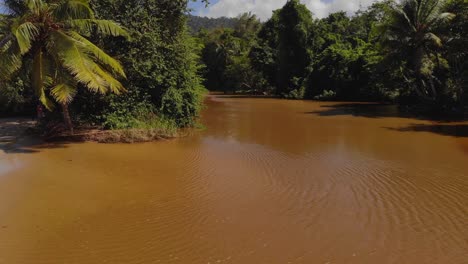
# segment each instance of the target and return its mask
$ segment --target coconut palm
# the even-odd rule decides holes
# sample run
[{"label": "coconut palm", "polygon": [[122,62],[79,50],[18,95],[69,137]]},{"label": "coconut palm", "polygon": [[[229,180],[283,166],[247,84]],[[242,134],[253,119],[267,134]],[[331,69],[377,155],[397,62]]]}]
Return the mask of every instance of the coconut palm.
[{"label": "coconut palm", "polygon": [[22,68],[29,67],[31,85],[40,101],[47,109],[51,110],[55,107],[52,98],[62,107],[64,121],[73,134],[73,129],[68,107],[77,92],[78,87],[84,87],[95,93],[121,93],[125,89],[116,77],[125,77],[124,70],[119,62],[107,54],[87,39],[92,33],[114,36],[127,36],[126,31],[114,22],[106,20],[99,20],[95,18],[88,0],[5,0],[2,8],[4,15],[0,17],[0,81],[6,81]]},{"label": "coconut palm", "polygon": [[401,3],[393,5],[390,12],[390,17],[387,24],[385,25],[384,44],[388,52],[388,56],[391,60],[403,62],[403,73],[405,78],[422,98],[432,101],[437,101],[439,94],[438,87],[440,82],[434,74],[435,69],[440,66],[440,51],[443,45],[443,37],[438,32],[439,27],[453,18],[454,14],[442,11],[443,1],[437,0],[403,0]]}]

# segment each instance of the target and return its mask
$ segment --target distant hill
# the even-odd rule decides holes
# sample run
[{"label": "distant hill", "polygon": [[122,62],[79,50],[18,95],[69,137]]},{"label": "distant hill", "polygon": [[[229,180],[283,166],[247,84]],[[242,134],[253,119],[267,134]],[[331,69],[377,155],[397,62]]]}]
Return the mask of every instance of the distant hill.
[{"label": "distant hill", "polygon": [[229,18],[225,17],[215,18],[202,17],[190,15],[188,17],[188,25],[192,33],[196,33],[197,32],[201,29],[208,29],[208,30],[222,27],[227,28],[234,28],[238,20],[237,18]]}]

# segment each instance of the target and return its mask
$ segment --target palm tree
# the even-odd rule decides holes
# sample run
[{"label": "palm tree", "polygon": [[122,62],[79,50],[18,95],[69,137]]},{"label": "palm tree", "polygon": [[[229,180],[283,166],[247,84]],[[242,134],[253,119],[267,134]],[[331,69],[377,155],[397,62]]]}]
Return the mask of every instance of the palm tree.
[{"label": "palm tree", "polygon": [[442,12],[442,7],[443,1],[437,0],[404,0],[399,4],[394,4],[391,9],[389,18],[385,26],[384,39],[383,43],[388,53],[388,57],[394,61],[403,62],[403,74],[407,82],[414,88],[418,95],[427,100],[434,102],[438,99],[440,92],[438,88],[440,81],[434,74],[436,68],[440,68],[440,52],[443,45],[443,36],[438,33],[438,29],[442,24],[451,20],[455,16],[451,13]]},{"label": "palm tree", "polygon": [[100,93],[112,92],[117,94],[126,90],[115,77],[126,77],[122,65],[87,39],[93,33],[114,36],[128,36],[125,30],[113,21],[96,19],[89,4],[89,0],[5,0],[3,10],[5,14],[0,17],[0,81],[6,81],[22,68],[29,67],[31,85],[41,102],[48,110],[53,110],[54,104],[49,97],[53,98],[57,103],[61,105],[64,121],[71,133],[74,133],[68,107],[76,94],[79,86],[84,87],[93,92]]}]

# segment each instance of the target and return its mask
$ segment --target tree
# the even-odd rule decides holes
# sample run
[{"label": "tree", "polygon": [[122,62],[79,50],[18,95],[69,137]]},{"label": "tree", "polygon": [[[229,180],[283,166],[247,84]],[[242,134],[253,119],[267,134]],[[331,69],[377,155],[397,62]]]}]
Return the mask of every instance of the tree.
[{"label": "tree", "polygon": [[187,23],[189,27],[191,33],[195,34],[204,29],[207,30],[212,30],[218,28],[234,28],[237,22],[238,22],[237,18],[219,17],[221,18],[213,18],[194,16],[189,14]]},{"label": "tree", "polygon": [[230,29],[219,28],[207,33],[205,36],[199,36],[203,38],[204,46],[202,53],[202,59],[206,67],[205,76],[206,80],[205,84],[208,89],[213,90],[223,90],[226,92],[233,89],[226,78],[226,70],[233,61],[233,57],[238,56],[241,52],[241,40],[234,36],[234,30]]},{"label": "tree", "polygon": [[[187,32],[187,0],[141,0],[137,1],[119,0],[91,0],[92,6],[98,18],[114,20],[125,27],[131,36],[131,41],[119,40],[110,42],[107,38],[99,39],[110,54],[117,56],[124,66],[128,77],[123,82],[124,86],[133,94],[138,94],[142,96],[134,100],[147,100],[153,105],[156,117],[173,121],[180,127],[190,126],[195,124],[203,102],[203,89],[197,55],[201,48]],[[112,98],[104,98],[102,104],[106,112],[118,111],[118,103],[107,104]],[[94,112],[87,115],[99,116],[99,113]],[[85,101],[89,96],[84,96]]]},{"label": "tree", "polygon": [[305,90],[303,82],[308,72],[308,68],[312,61],[312,55],[309,46],[310,39],[309,35],[313,22],[311,13],[306,6],[300,3],[299,0],[289,0],[283,8],[277,13],[278,17],[278,48],[277,52],[278,56],[278,74],[277,83],[278,93],[285,97],[302,98],[304,94]]},{"label": "tree", "polygon": [[262,76],[252,68],[252,64],[249,55],[253,45],[256,43],[256,35],[261,26],[261,23],[256,16],[249,13],[241,14],[237,19],[237,22],[233,29],[228,29],[220,28],[209,31],[200,31],[198,36],[204,44],[202,52],[202,60],[206,67],[205,71],[206,87],[212,90],[220,90],[236,92],[242,91],[244,92],[248,91],[257,93],[261,93],[264,87],[265,83]]},{"label": "tree", "polygon": [[441,50],[444,45],[443,36],[443,32],[437,32],[441,25],[451,20],[455,15],[448,12],[443,12],[442,7],[443,2],[439,0],[405,0],[400,4],[394,4],[389,13],[390,18],[388,22],[384,27],[384,38],[383,45],[387,58],[399,63],[402,70],[403,77],[411,90],[416,92],[419,97],[432,104],[437,104],[440,100],[445,84],[442,79],[443,72],[447,70],[444,60],[441,56]]},{"label": "tree", "polygon": [[261,23],[257,16],[251,13],[243,13],[237,17],[237,21],[234,26],[235,32],[236,37],[240,38],[248,42],[252,41],[256,36],[261,27]]},{"label": "tree", "polygon": [[468,52],[467,48],[468,44],[468,1],[464,0],[449,0],[443,8],[445,12],[453,13],[457,16],[448,24],[443,25],[441,30],[445,32],[446,48],[443,53],[443,56],[447,58],[450,68],[450,81],[448,85],[450,96],[455,99],[455,104],[462,109],[468,105],[468,96],[466,93],[468,89]]},{"label": "tree", "polygon": [[277,61],[278,57],[277,51],[279,39],[278,32],[279,17],[278,14],[279,10],[275,10],[272,17],[265,23],[262,26],[257,34],[256,43],[253,44],[249,56],[253,69],[261,74],[266,80],[269,87],[275,87],[274,91],[276,94],[277,90],[276,86],[278,67]]},{"label": "tree", "polygon": [[378,13],[377,6],[379,3],[374,5],[368,10],[364,11],[360,11],[350,18],[345,12],[332,13],[327,17],[315,22],[310,34],[311,40],[311,47],[314,56],[312,64],[312,71],[308,78],[306,98],[322,99],[359,100],[380,99],[378,93],[374,88],[376,79],[370,80],[375,76],[379,76],[376,64],[381,60],[376,47],[378,42],[373,32],[378,18],[376,17]]},{"label": "tree", "polygon": [[87,0],[4,0],[9,13],[0,19],[0,29],[2,39],[0,41],[0,80],[6,80],[23,67],[31,67],[30,81],[40,101],[47,109],[52,110],[55,106],[49,98],[50,96],[61,105],[64,121],[72,134],[73,128],[68,106],[76,94],[79,87],[83,87],[95,93],[120,93],[125,90],[123,86],[114,76],[125,77],[124,69],[119,62],[110,56],[86,38],[93,32],[105,35],[116,36],[127,36],[126,31],[117,24],[109,20],[99,20],[95,18]]},{"label": "tree", "polygon": [[298,0],[289,0],[282,9],[274,11],[272,18],[265,23],[258,34],[258,44],[253,47],[250,55],[254,68],[263,73],[265,77],[276,89],[276,93],[284,97],[293,98],[303,98],[305,90],[304,82],[309,72],[309,67],[312,61],[311,44],[310,32],[313,25],[312,15],[305,5],[301,4]]}]

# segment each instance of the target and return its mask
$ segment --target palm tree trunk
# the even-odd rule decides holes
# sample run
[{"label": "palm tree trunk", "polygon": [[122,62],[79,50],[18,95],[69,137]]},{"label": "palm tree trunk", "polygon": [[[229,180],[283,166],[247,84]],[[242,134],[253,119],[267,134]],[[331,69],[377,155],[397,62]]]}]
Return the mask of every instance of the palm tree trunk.
[{"label": "palm tree trunk", "polygon": [[71,135],[75,134],[74,133],[73,125],[71,119],[68,107],[68,104],[64,103],[60,105],[62,106],[62,112],[65,124]]}]

